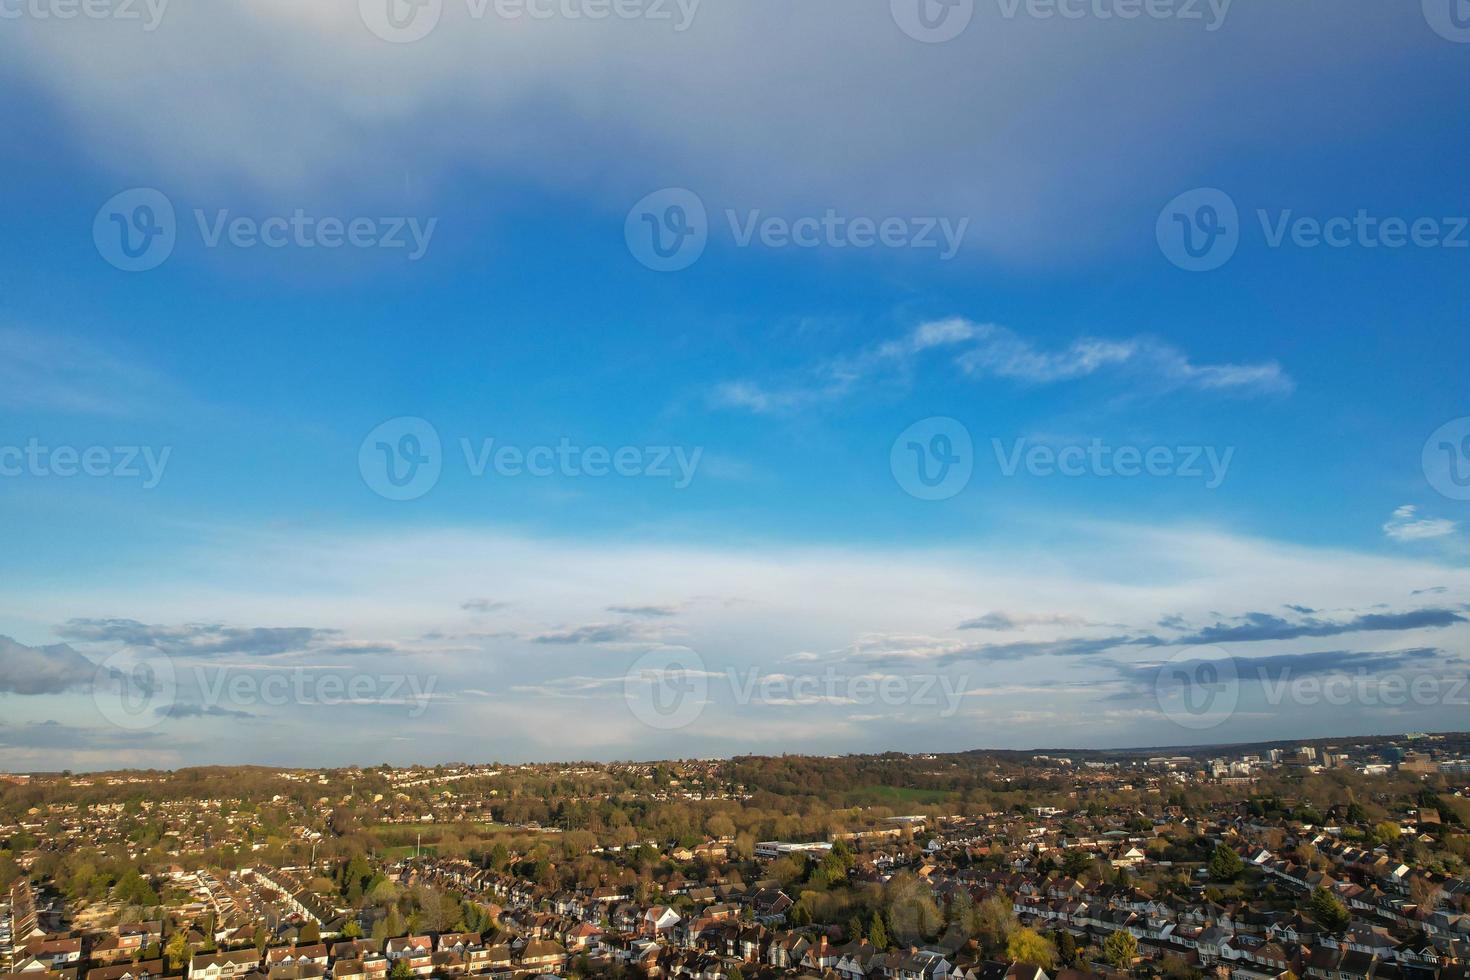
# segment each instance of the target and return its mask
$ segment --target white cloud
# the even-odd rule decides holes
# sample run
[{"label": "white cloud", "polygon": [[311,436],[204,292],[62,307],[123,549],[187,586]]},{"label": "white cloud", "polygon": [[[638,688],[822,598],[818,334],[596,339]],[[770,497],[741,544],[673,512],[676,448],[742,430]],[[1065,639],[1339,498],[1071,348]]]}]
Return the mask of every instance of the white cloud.
[{"label": "white cloud", "polygon": [[[418,44],[386,45],[363,28],[355,2],[216,0],[170,4],[162,26],[150,33],[129,22],[16,20],[0,39],[0,56],[12,85],[35,85],[48,112],[123,181],[150,181],[206,199],[201,204],[245,208],[244,194],[300,205],[300,195],[429,195],[469,167],[487,171],[515,207],[517,179],[592,199],[619,226],[628,204],[657,186],[688,185],[711,205],[819,215],[828,207],[872,217],[925,214],[971,217],[969,240],[990,251],[1055,262],[1064,252],[1147,247],[1162,187],[1188,188],[1199,178],[1188,169],[1251,138],[1284,152],[1352,121],[1363,126],[1415,106],[1413,87],[1385,91],[1367,70],[1450,52],[1408,4],[1364,6],[1345,18],[1332,0],[1236,7],[1220,31],[1185,21],[1005,18],[996,5],[979,5],[969,30],[947,45],[919,45],[896,28],[886,4],[705,1],[688,31],[655,21],[469,18],[467,3],[447,0],[438,30]],[[1191,129],[1191,153],[1173,152],[1180,127]],[[258,66],[271,65],[271,85],[258,84]],[[1274,98],[1287,81],[1299,98]]]},{"label": "white cloud", "polygon": [[942,349],[954,350],[953,361],[969,377],[998,377],[1022,384],[1046,385],[1078,380],[1111,372],[1127,376],[1134,386],[1163,391],[1187,389],[1245,394],[1287,393],[1295,384],[1277,362],[1196,365],[1185,353],[1170,345],[1146,336],[1122,339],[1081,338],[1058,350],[1045,350],[1006,327],[954,317],[922,323],[904,336],[814,366],[793,382],[773,385],[747,379],[717,385],[711,400],[718,407],[742,409],[759,414],[780,414],[838,400],[855,393],[869,380],[907,381],[927,352]]},{"label": "white cloud", "polygon": [[[1021,523],[1012,538],[981,540],[964,549],[817,548],[758,541],[748,547],[539,538],[474,527],[305,535],[215,530],[188,555],[158,554],[133,580],[100,589],[15,588],[0,597],[0,629],[35,645],[51,638],[18,628],[38,620],[58,624],[79,616],[132,616],[140,622],[184,623],[204,609],[228,622],[332,622],[349,639],[381,643],[386,652],[354,654],[350,669],[372,675],[409,671],[433,682],[437,698],[421,720],[385,713],[373,723],[381,736],[412,735],[421,759],[442,739],[445,754],[466,739],[491,738],[502,758],[555,758],[569,754],[627,757],[730,753],[770,741],[763,712],[792,709],[731,702],[727,671],[764,676],[847,676],[941,677],[971,702],[1024,711],[1010,727],[975,731],[922,706],[863,708],[878,719],[844,732],[836,704],[817,699],[801,708],[813,737],[800,744],[807,751],[1043,745],[1074,734],[1057,717],[1109,706],[1141,713],[1109,731],[1108,744],[1168,744],[1190,739],[1146,704],[1092,701],[1119,693],[1119,673],[1095,660],[1087,641],[1150,630],[1166,614],[1201,623],[1294,602],[1317,609],[1360,610],[1401,599],[1403,582],[1435,581],[1457,594],[1470,590],[1470,571],[1423,559],[1291,546],[1206,529],[1070,523],[1065,553],[1046,548]],[[696,723],[671,735],[647,728],[629,713],[621,680],[646,649],[667,649],[661,636],[606,636],[603,642],[537,644],[533,638],[605,622],[606,608],[646,595],[680,607],[680,649],[697,653],[711,681],[712,701]],[[292,737],[240,747],[272,762],[302,761],[303,750],[339,761],[369,749],[328,715],[285,708],[272,716],[273,729]],[[978,609],[1004,609],[1008,622],[1029,624],[1025,640],[1074,652],[1072,656],[1018,656],[982,662],[954,655],[991,640],[958,627]],[[463,595],[469,581],[506,604],[504,633],[429,641],[463,614],[443,597]],[[42,711],[82,727],[98,724],[90,698],[62,695],[6,700],[17,717]],[[1352,649],[1463,645],[1470,627],[1457,624],[1441,629],[1354,637]],[[1265,721],[1243,715],[1213,737],[1254,738],[1278,725],[1284,738],[1314,722],[1311,714],[1275,712]],[[1320,725],[1355,729],[1373,724],[1371,709],[1339,709]],[[1106,658],[1138,663],[1160,660],[1160,648],[1117,647]],[[1272,646],[1280,654],[1320,652],[1325,641],[1308,636]],[[178,746],[188,762],[210,758],[210,742]],[[1039,688],[1067,694],[1066,706],[1050,709]],[[172,747],[182,721],[161,729]],[[1423,723],[1454,727],[1430,709]],[[223,725],[221,720],[191,719],[194,726]],[[240,575],[257,585],[238,589]]]},{"label": "white cloud", "polygon": [[1454,534],[1458,527],[1457,522],[1439,518],[1421,518],[1417,516],[1417,508],[1413,505],[1404,505],[1396,508],[1389,521],[1383,525],[1383,531],[1390,538],[1401,542],[1429,540],[1440,538]]}]

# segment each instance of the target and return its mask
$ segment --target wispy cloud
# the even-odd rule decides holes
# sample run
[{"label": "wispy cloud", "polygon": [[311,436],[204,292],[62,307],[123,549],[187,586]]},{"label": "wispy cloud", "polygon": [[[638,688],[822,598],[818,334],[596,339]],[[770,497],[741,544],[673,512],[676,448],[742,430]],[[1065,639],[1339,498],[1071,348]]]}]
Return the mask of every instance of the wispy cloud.
[{"label": "wispy cloud", "polygon": [[1119,340],[1084,336],[1057,350],[1047,350],[1004,326],[953,317],[924,322],[907,334],[844,357],[830,359],[783,383],[772,384],[746,379],[724,383],[715,387],[712,400],[716,406],[747,410],[759,414],[778,414],[838,400],[874,380],[907,381],[924,354],[943,349],[953,352],[953,364],[971,378],[996,377],[1027,385],[1050,385],[1109,374],[1125,375],[1160,391],[1187,389],[1247,395],[1291,392],[1294,383],[1278,362],[1197,364],[1180,349],[1151,337],[1136,337]]},{"label": "wispy cloud", "polygon": [[961,622],[957,628],[964,630],[1009,631],[1040,625],[1067,626],[1078,626],[1099,625],[1091,623],[1080,617],[1062,614],[1037,614],[1009,613],[1002,611],[995,611]]},{"label": "wispy cloud", "polygon": [[244,710],[232,709],[217,705],[206,705],[191,703],[177,702],[155,708],[155,715],[174,719],[211,717],[252,718],[253,714]]},{"label": "wispy cloud", "polygon": [[663,618],[677,615],[678,610],[676,606],[666,605],[614,605],[607,607],[607,611],[625,615],[645,617]]},{"label": "wispy cloud", "polygon": [[52,411],[75,414],[121,416],[144,412],[167,384],[157,372],[127,357],[80,338],[13,327],[0,327],[0,405],[8,409]]},{"label": "wispy cloud", "polygon": [[476,598],[466,600],[460,604],[461,610],[482,613],[486,613],[503,609],[507,607],[509,603],[494,600],[486,598]]},{"label": "wispy cloud", "polygon": [[1383,525],[1383,532],[1390,538],[1397,541],[1417,541],[1441,538],[1454,534],[1458,527],[1458,523],[1447,519],[1427,518],[1417,517],[1417,508],[1413,505],[1404,505],[1395,509],[1389,521]]}]

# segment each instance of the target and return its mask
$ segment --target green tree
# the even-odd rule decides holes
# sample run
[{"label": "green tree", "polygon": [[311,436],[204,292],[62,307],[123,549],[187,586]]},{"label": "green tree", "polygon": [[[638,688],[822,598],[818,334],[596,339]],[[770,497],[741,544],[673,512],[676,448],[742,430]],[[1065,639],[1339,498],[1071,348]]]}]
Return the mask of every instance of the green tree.
[{"label": "green tree", "polygon": [[1056,960],[1056,949],[1051,943],[1034,930],[1027,928],[1020,928],[1012,931],[1006,943],[1007,956],[1012,960],[1036,966],[1046,970],[1054,968]]},{"label": "green tree", "polygon": [[1070,877],[1079,877],[1087,871],[1092,862],[1091,856],[1086,852],[1078,848],[1074,848],[1065,851],[1062,866],[1063,873]]},{"label": "green tree", "polygon": [[1318,887],[1313,891],[1309,904],[1310,913],[1315,920],[1330,932],[1340,932],[1350,923],[1350,914],[1344,903],[1324,887]]},{"label": "green tree", "polygon": [[879,950],[886,950],[889,946],[889,939],[887,930],[879,911],[874,910],[869,925],[867,937],[870,943]]},{"label": "green tree", "polygon": [[1212,878],[1218,881],[1230,882],[1236,880],[1244,870],[1244,865],[1240,857],[1233,849],[1222,843],[1216,847],[1209,861],[1209,872]]},{"label": "green tree", "polygon": [[125,905],[152,906],[159,904],[159,898],[156,892],[136,870],[131,870],[119,880],[113,891],[113,899]]},{"label": "green tree", "polygon": [[994,895],[987,898],[976,907],[974,914],[975,930],[985,943],[989,950],[999,950],[1003,946],[1011,932],[1015,930],[1018,924],[1013,905],[1011,901],[1000,895]]},{"label": "green tree", "polygon": [[1117,930],[1110,934],[1103,944],[1103,951],[1104,957],[1111,965],[1120,970],[1126,969],[1133,961],[1137,955],[1138,945],[1136,938],[1129,932],[1125,930]]},{"label": "green tree", "polygon": [[165,953],[171,970],[180,970],[189,960],[191,955],[187,940],[187,932],[181,929],[172,936],[165,948]]}]

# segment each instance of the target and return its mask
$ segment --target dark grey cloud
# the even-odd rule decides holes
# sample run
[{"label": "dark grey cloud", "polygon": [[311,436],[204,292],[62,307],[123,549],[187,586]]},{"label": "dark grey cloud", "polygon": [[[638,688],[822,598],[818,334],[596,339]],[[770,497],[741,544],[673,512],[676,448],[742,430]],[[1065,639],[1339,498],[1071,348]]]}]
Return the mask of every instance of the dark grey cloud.
[{"label": "dark grey cloud", "polygon": [[1298,613],[1299,614],[1308,616],[1313,615],[1316,611],[1314,608],[1296,604],[1287,604],[1284,608]]},{"label": "dark grey cloud", "polygon": [[1434,586],[1420,589],[1412,590],[1410,595],[1437,595],[1444,594],[1449,590],[1444,586]]},{"label": "dark grey cloud", "polygon": [[178,625],[147,624],[126,618],[79,618],[70,620],[57,630],[59,635],[76,642],[117,644],[155,649],[169,656],[188,657],[209,657],[233,655],[266,657],[305,652],[351,655],[394,653],[398,648],[392,643],[342,640],[340,630],[306,627],[236,627],[215,623],[193,623]]},{"label": "dark grey cloud", "polygon": [[1280,679],[1345,672],[1375,674],[1398,670],[1417,663],[1434,660],[1442,654],[1441,649],[1430,647],[1418,647],[1390,651],[1354,652],[1339,650],[1292,654],[1279,654],[1247,658],[1235,658],[1236,667],[1242,677]]},{"label": "dark grey cloud", "polygon": [[659,618],[675,616],[678,612],[677,607],[666,605],[633,605],[627,606],[616,605],[607,607],[607,611],[624,615]]},{"label": "dark grey cloud", "polygon": [[1248,613],[1228,623],[1220,622],[1178,638],[1172,642],[1182,645],[1277,641],[1311,637],[1327,637],[1362,632],[1399,631],[1432,628],[1442,628],[1467,621],[1464,616],[1450,609],[1429,608],[1404,612],[1362,614],[1345,621],[1332,621],[1309,617],[1294,621],[1271,614],[1259,612]]},{"label": "dark grey cloud", "polygon": [[69,646],[62,644],[39,647],[29,647],[5,636],[0,636],[0,692],[23,695],[57,694],[70,691],[89,690],[98,666]]}]

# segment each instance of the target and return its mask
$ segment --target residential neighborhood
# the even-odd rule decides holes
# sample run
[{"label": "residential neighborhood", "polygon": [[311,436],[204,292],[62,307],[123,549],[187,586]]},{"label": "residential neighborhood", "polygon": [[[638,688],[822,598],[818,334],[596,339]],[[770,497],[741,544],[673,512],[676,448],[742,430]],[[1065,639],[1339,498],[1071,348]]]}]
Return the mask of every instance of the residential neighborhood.
[{"label": "residential neighborhood", "polygon": [[395,980],[464,977],[608,976],[716,980],[768,976],[836,977],[840,980],[1085,980],[1128,976],[1228,980],[1466,980],[1470,975],[1470,810],[1461,738],[1413,734],[1392,740],[1157,755],[1080,752],[758,758],[640,764],[485,766],[309,771],[224,770],[105,778],[46,773],[5,782],[3,980]]}]

